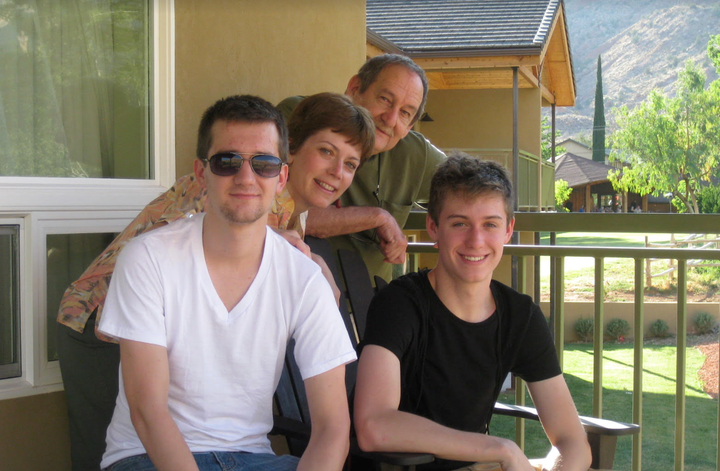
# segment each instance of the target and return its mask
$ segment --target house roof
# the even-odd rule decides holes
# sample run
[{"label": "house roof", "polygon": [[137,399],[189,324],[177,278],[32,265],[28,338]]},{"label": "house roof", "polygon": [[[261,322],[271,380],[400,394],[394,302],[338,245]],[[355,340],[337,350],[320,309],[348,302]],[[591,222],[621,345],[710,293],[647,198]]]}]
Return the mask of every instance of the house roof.
[{"label": "house roof", "polygon": [[408,54],[424,52],[476,49],[525,49],[539,51],[547,40],[551,25],[559,6],[558,0],[403,0],[366,0],[367,27],[395,44]]},{"label": "house roof", "polygon": [[585,158],[569,153],[564,153],[556,159],[555,176],[555,180],[565,180],[571,188],[580,186],[608,181],[608,173],[613,167]]},{"label": "house roof", "polygon": [[387,52],[399,52],[409,56],[426,71],[431,89],[468,89],[513,88],[513,67],[518,67],[520,88],[540,88],[546,103],[554,103],[559,106],[573,106],[575,101],[575,83],[564,11],[564,2],[560,0],[366,0],[368,57]]},{"label": "house roof", "polygon": [[593,149],[589,146],[585,144],[570,138],[567,138],[557,144],[559,146],[564,146],[569,143],[572,143],[585,148],[588,150],[592,150]]}]

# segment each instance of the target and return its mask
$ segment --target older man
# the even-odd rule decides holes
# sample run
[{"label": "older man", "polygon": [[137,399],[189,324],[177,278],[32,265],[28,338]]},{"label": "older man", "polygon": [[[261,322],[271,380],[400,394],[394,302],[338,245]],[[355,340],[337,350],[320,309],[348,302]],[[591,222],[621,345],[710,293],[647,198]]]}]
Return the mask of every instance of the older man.
[{"label": "older man", "polygon": [[[355,250],[361,254],[371,274],[381,276],[387,280],[391,278],[391,263],[403,263],[407,244],[402,231],[414,202],[427,202],[432,174],[439,163],[445,160],[445,155],[418,132],[411,131],[412,127],[422,115],[427,98],[428,84],[424,71],[407,57],[395,54],[386,54],[370,58],[349,82],[345,93],[371,113],[376,126],[375,153],[356,174],[354,181],[335,207],[311,210],[307,222],[307,233],[323,238],[336,236],[331,239],[335,246]],[[302,97],[291,97],[277,105],[287,117]]]}]

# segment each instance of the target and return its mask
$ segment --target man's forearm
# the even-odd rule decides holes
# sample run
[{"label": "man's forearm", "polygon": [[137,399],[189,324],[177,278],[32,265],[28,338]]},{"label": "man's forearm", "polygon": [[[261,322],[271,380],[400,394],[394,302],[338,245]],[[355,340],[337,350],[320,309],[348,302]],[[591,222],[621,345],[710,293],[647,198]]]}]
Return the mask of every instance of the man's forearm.
[{"label": "man's forearm", "polygon": [[311,208],[309,211],[306,226],[306,233],[315,237],[324,238],[335,236],[355,233],[376,228],[386,223],[388,217],[392,217],[388,212],[380,208],[367,206],[356,206],[341,208],[336,208],[331,206],[326,208]]},{"label": "man's forearm", "polygon": [[132,421],[138,435],[154,465],[160,471],[198,471],[197,465],[187,444],[172,417],[166,409],[149,407],[145,411],[137,410],[131,415]]},{"label": "man's forearm", "polygon": [[300,471],[337,471],[343,468],[349,450],[348,430],[341,430],[337,430],[333,428],[326,428],[323,430],[318,430],[313,426],[312,435],[308,445],[300,460],[297,470]]},{"label": "man's forearm", "polygon": [[416,415],[395,410],[390,410],[367,421],[356,421],[359,445],[365,451],[430,453],[441,458],[461,461],[476,462],[480,461],[503,463],[505,469],[527,469],[530,465],[527,459],[514,442],[484,434],[460,431],[443,426],[428,419]]},{"label": "man's forearm", "polygon": [[553,450],[557,450],[557,455],[544,462],[545,468],[551,471],[586,471],[589,465],[588,456],[588,447],[587,442],[580,439],[569,439],[559,442]]}]

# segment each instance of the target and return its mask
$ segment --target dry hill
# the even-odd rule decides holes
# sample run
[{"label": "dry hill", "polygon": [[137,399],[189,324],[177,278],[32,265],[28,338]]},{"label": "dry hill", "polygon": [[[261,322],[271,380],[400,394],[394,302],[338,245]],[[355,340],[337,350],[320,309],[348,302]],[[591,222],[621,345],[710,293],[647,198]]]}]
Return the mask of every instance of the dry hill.
[{"label": "dry hill", "polygon": [[613,127],[612,108],[625,104],[632,108],[641,102],[653,88],[660,88],[670,95],[674,94],[674,83],[685,62],[690,59],[704,68],[710,81],[718,78],[706,53],[706,46],[711,35],[720,34],[720,2],[713,0],[684,1],[680,0],[565,0],[577,89],[577,102],[574,108],[557,108],[558,129],[563,137],[576,137],[582,133],[587,134],[592,130],[597,56],[602,55],[606,118],[609,128]]}]

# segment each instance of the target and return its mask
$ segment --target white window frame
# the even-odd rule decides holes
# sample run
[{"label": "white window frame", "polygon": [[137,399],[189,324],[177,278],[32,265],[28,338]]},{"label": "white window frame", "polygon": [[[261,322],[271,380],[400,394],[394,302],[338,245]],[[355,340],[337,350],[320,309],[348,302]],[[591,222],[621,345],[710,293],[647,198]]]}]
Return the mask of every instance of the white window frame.
[{"label": "white window frame", "polygon": [[153,35],[152,84],[151,89],[153,108],[150,142],[154,163],[154,179],[143,180],[17,177],[0,177],[0,224],[19,224],[19,247],[21,331],[21,377],[0,380],[0,400],[45,393],[63,389],[58,361],[47,361],[46,254],[47,234],[91,233],[118,232],[125,228],[146,204],[170,187],[175,182],[175,141],[174,0],[152,0]]}]

